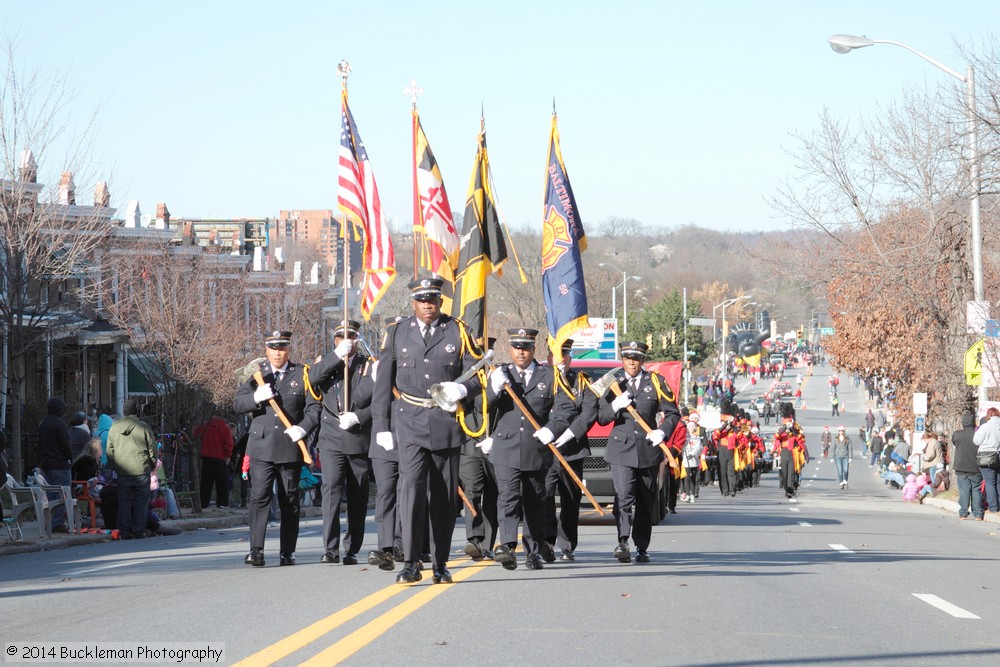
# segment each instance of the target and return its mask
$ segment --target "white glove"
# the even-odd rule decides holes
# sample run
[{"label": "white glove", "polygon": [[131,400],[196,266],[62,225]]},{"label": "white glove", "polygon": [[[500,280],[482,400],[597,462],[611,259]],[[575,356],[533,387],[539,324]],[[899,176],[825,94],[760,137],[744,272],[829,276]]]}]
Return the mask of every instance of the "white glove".
[{"label": "white glove", "polygon": [[565,444],[574,438],[574,435],[571,430],[568,429],[560,435],[555,441],[554,443],[557,448]]},{"label": "white glove", "polygon": [[547,445],[554,439],[554,435],[550,429],[545,426],[534,433],[533,436],[539,440],[543,445]]},{"label": "white glove", "polygon": [[391,451],[394,447],[393,436],[391,432],[380,432],[376,434],[376,444],[381,447],[386,451]]},{"label": "white glove", "polygon": [[504,386],[510,382],[509,377],[506,372],[502,367],[496,367],[491,373],[489,378],[492,389],[494,393],[499,394],[503,391]]},{"label": "white glove", "polygon": [[627,393],[623,393],[614,399],[611,404],[612,409],[617,412],[628,407],[632,402],[632,398]]},{"label": "white glove", "polygon": [[360,423],[356,414],[352,412],[346,412],[339,416],[339,427],[343,430],[348,430],[352,427]]},{"label": "white glove", "polygon": [[468,393],[467,388],[463,385],[453,382],[445,382],[441,384],[441,390],[443,398],[452,403],[456,403],[466,397]]},{"label": "white glove", "polygon": [[489,454],[492,449],[493,445],[493,439],[490,437],[488,437],[476,444],[476,447],[480,448],[484,454]]},{"label": "white glove", "polygon": [[284,432],[293,442],[297,442],[305,438],[307,434],[304,429],[297,425],[293,425],[285,430]]},{"label": "white glove", "polygon": [[253,395],[255,403],[260,404],[267,402],[275,396],[270,385],[265,384],[260,386],[255,390]]},{"label": "white glove", "polygon": [[659,429],[655,429],[650,431],[646,436],[646,438],[652,446],[657,446],[663,442],[665,438],[665,434],[663,430]]},{"label": "white glove", "polygon": [[334,350],[334,353],[342,360],[347,359],[350,355],[354,348],[355,341],[348,339],[344,339],[338,344]]},{"label": "white glove", "polygon": [[370,371],[370,375],[373,383],[376,381],[379,362],[377,359],[375,362],[371,364]]}]

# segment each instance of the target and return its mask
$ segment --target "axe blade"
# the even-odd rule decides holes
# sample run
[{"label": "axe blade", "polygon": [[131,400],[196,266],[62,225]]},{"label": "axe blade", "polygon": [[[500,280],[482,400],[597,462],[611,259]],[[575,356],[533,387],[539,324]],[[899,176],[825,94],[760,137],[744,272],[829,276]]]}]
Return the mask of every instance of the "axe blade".
[{"label": "axe blade", "polygon": [[623,368],[619,366],[610,370],[595,382],[591,383],[590,388],[600,399],[608,390],[612,384],[616,381],[615,374]]},{"label": "axe blade", "polygon": [[242,384],[248,381],[259,368],[261,363],[265,362],[267,358],[259,357],[233,372],[236,377],[239,384]]}]

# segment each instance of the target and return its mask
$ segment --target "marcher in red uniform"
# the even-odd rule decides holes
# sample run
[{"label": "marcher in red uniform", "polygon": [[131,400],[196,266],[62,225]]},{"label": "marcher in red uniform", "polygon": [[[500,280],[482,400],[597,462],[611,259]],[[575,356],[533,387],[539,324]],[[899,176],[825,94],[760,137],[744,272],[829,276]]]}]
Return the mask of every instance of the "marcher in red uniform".
[{"label": "marcher in red uniform", "polygon": [[212,415],[208,421],[194,428],[193,436],[201,441],[201,507],[208,508],[214,486],[216,496],[216,507],[228,510],[229,504],[229,491],[228,464],[234,448],[234,439],[227,422],[218,415],[217,411],[213,411]]}]

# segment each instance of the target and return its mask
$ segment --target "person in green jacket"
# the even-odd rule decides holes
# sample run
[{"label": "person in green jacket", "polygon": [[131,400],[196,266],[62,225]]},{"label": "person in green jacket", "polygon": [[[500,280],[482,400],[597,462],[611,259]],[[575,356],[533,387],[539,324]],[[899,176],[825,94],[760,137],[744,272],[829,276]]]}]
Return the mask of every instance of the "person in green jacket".
[{"label": "person in green jacket", "polygon": [[118,525],[121,539],[138,539],[146,536],[145,530],[150,488],[150,475],[156,468],[157,452],[155,435],[148,424],[138,419],[136,402],[130,398],[123,404],[123,417],[111,426],[108,436],[107,456],[109,465],[116,472],[119,502]]}]

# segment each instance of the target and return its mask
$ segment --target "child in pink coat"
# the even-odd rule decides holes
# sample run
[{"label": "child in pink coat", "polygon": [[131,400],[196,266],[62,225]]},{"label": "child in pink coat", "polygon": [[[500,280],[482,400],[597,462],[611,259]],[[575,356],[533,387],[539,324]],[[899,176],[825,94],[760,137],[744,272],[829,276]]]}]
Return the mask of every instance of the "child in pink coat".
[{"label": "child in pink coat", "polygon": [[902,488],[902,496],[905,501],[910,502],[916,502],[920,488],[920,486],[916,480],[916,476],[911,472],[906,478],[905,483]]}]

